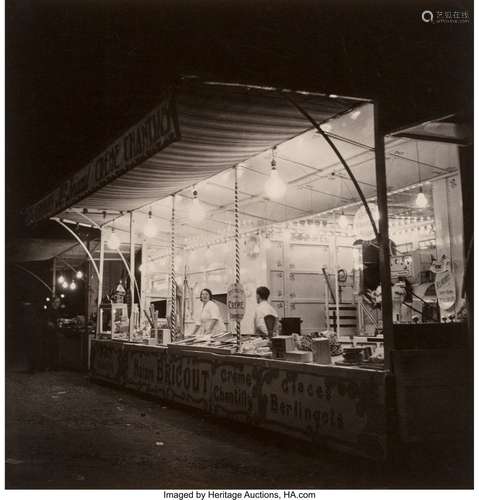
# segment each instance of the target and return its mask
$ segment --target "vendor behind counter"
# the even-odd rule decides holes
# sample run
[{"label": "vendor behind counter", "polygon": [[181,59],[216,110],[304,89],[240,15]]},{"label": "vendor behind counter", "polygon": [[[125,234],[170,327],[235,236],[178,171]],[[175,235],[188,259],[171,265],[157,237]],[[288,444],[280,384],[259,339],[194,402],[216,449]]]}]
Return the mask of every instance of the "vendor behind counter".
[{"label": "vendor behind counter", "polygon": [[196,324],[193,332],[193,336],[203,336],[220,334],[225,332],[226,330],[219,308],[213,300],[213,295],[210,289],[204,288],[200,294],[200,299],[202,303],[202,306],[196,319]]}]

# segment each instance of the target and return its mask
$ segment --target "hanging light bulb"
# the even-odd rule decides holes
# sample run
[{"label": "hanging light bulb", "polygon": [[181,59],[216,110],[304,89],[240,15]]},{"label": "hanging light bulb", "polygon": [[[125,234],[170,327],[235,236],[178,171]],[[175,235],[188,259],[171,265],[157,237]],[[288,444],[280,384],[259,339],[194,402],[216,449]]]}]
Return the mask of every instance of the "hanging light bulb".
[{"label": "hanging light bulb", "polygon": [[65,281],[63,281],[62,286],[63,289],[67,289],[69,286],[67,282]]},{"label": "hanging light bulb", "polygon": [[417,195],[415,203],[418,208],[425,208],[429,205],[428,200],[424,193],[423,192],[422,187],[423,186],[419,187],[419,192]]},{"label": "hanging light bulb", "polygon": [[152,213],[151,209],[148,213],[148,218],[143,229],[143,231],[144,235],[148,238],[153,238],[157,233],[157,228],[152,218]]},{"label": "hanging light bulb", "polygon": [[81,270],[78,270],[76,273],[76,278],[78,279],[82,279],[84,274],[83,273]]},{"label": "hanging light bulb", "polygon": [[246,167],[247,166],[243,163],[239,163],[236,168],[237,172],[238,178],[240,178],[244,175]]},{"label": "hanging light bulb", "polygon": [[50,302],[50,297],[46,297],[45,301],[46,299],[46,302]]},{"label": "hanging light bulb", "polygon": [[62,299],[66,297],[64,296],[66,295],[62,294],[60,296]]},{"label": "hanging light bulb", "polygon": [[351,113],[351,119],[354,120],[355,120],[360,116],[361,112],[360,110],[356,110]]},{"label": "hanging light bulb", "polygon": [[284,182],[276,168],[276,164],[275,155],[276,147],[272,148],[272,153],[271,170],[270,175],[264,186],[265,192],[268,198],[274,200],[278,200],[282,198],[285,194],[287,189],[287,184]]},{"label": "hanging light bulb", "polygon": [[65,280],[65,277],[62,275],[61,274],[58,278],[58,280],[57,280],[59,284],[63,284]]},{"label": "hanging light bulb", "polygon": [[206,215],[204,208],[200,201],[198,197],[198,191],[194,188],[193,195],[193,199],[190,207],[189,214],[190,219],[194,222],[200,222],[204,220]]},{"label": "hanging light bulb", "polygon": [[114,228],[112,228],[112,231],[110,236],[108,240],[107,241],[107,245],[110,250],[118,250],[120,246],[120,241],[118,237],[115,233]]},{"label": "hanging light bulb", "polygon": [[[354,217],[353,222],[353,231],[358,237],[358,238],[366,240],[373,239],[375,236],[371,223],[364,206],[361,206],[357,211]],[[376,204],[372,203],[369,203],[369,206],[373,219],[377,225],[379,221],[379,210]]]},{"label": "hanging light bulb", "polygon": [[77,286],[75,282],[76,281],[72,281],[70,285],[70,290],[72,290],[72,291],[76,290]]},{"label": "hanging light bulb", "polygon": [[341,229],[347,229],[349,222],[347,218],[344,213],[344,210],[342,210],[341,214],[338,220],[338,224]]}]

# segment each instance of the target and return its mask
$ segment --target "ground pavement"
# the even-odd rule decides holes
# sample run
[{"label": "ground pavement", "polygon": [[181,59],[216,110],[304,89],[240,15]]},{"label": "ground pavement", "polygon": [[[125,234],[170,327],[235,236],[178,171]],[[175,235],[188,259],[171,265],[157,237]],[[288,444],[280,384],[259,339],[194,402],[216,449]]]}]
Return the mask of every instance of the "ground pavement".
[{"label": "ground pavement", "polygon": [[107,386],[92,383],[86,374],[69,372],[43,372],[32,374],[10,371],[6,377],[6,488],[153,488],[163,489],[208,488],[372,488],[397,487],[468,487],[467,470],[446,452],[421,468],[412,464],[390,467],[336,453],[311,449],[300,443],[230,422],[219,421],[190,410],[176,408]]}]

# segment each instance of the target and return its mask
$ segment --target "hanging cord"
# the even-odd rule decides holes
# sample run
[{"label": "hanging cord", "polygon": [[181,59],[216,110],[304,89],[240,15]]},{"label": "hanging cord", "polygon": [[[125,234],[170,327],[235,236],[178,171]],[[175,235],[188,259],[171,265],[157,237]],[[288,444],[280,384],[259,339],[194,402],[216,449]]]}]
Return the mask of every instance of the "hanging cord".
[{"label": "hanging cord", "polygon": [[[234,168],[235,177],[234,194],[234,212],[235,234],[235,283],[238,284],[240,283],[240,248],[239,225],[239,210],[238,187],[238,171],[236,165]],[[241,338],[240,321],[236,320],[236,331],[238,350],[240,349],[241,342]]]},{"label": "hanging cord", "polygon": [[171,246],[170,250],[171,252],[170,256],[171,270],[170,274],[171,284],[171,306],[170,321],[171,335],[172,341],[176,340],[176,286],[175,263],[175,248],[176,244],[175,237],[175,195],[173,195],[172,198],[171,225]]},{"label": "hanging cord", "polygon": [[416,163],[418,170],[418,180],[420,187],[421,185],[421,168],[419,158],[419,150],[418,141],[415,141],[416,151]]}]

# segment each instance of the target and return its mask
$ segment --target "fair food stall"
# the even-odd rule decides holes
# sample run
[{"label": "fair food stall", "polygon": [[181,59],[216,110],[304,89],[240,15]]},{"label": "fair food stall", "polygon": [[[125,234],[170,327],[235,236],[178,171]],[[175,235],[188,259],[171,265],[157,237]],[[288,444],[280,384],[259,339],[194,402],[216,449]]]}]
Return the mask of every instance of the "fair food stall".
[{"label": "fair food stall", "polygon": [[[460,204],[458,145],[445,142],[381,135],[372,101],[328,95],[186,79],[165,95],[159,107],[91,162],[68,183],[29,209],[30,223],[49,216],[64,224],[89,223],[101,230],[100,254],[106,247],[119,253],[129,274],[129,303],[123,303],[122,293],[110,305],[98,302],[98,338],[92,343],[91,378],[157,396],[162,399],[330,447],[375,458],[387,457],[396,404],[392,392],[395,330],[448,324],[460,328],[465,313],[460,291],[464,269]],[[258,287],[267,287],[279,328],[262,336],[254,330]],[[198,331],[199,319],[208,301],[222,328]],[[111,308],[111,322],[104,327],[103,315]],[[103,262],[100,257],[98,276],[101,291]]]}]

